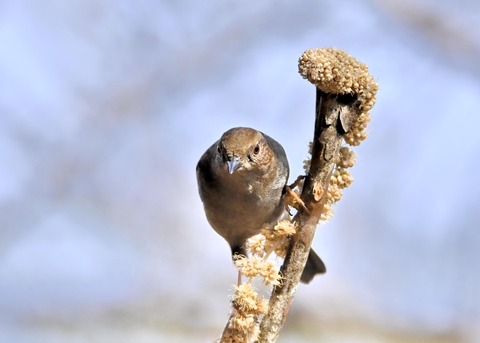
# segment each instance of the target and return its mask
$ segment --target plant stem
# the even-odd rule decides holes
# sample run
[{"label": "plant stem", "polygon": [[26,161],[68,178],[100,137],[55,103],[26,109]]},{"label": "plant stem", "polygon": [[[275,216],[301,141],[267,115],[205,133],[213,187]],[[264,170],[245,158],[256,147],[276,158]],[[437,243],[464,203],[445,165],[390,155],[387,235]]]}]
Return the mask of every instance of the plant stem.
[{"label": "plant stem", "polygon": [[358,107],[356,98],[352,96],[347,102],[343,96],[339,102],[339,97],[334,94],[327,94],[316,87],[316,114],[311,164],[309,172],[305,180],[301,197],[309,211],[308,212],[300,208],[294,219],[297,231],[291,240],[289,249],[281,269],[283,277],[283,283],[273,289],[269,304],[269,311],[264,317],[260,325],[259,343],[272,343],[276,341],[285,322],[303,270],[305,266],[313,239],[325,205],[330,178],[334,169],[345,130],[341,123],[348,121],[355,121],[361,113]]}]

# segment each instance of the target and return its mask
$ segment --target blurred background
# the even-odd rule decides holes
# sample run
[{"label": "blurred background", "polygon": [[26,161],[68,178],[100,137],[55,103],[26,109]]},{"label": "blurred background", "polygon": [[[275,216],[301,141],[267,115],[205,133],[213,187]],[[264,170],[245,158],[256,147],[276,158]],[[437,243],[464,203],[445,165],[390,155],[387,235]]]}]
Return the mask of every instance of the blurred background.
[{"label": "blurred background", "polygon": [[280,342],[480,342],[480,183],[473,177],[480,167],[480,135],[469,129],[479,128],[480,68],[480,1],[465,0],[261,1],[218,0],[206,2],[180,1],[4,1],[0,5],[0,341],[28,343],[51,342],[213,342],[221,333],[229,311],[229,296],[236,278],[227,243],[208,226],[196,188],[195,165],[202,153],[226,130],[235,126],[252,126],[281,141],[290,159],[292,179],[300,174],[313,132],[315,88],[297,74],[297,59],[307,48],[332,46],[345,50],[368,65],[380,86],[369,129],[370,136],[357,150],[357,164],[352,170],[355,181],[336,206],[334,219],[318,228],[314,246],[327,264],[328,273],[307,286],[300,286]]}]

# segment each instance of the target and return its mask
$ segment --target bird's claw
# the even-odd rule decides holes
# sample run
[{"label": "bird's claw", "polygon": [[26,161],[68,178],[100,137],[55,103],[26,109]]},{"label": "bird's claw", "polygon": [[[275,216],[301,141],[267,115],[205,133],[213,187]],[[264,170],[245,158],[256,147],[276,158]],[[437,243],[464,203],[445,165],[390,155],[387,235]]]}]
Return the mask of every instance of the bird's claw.
[{"label": "bird's claw", "polygon": [[[304,202],[301,199],[298,194],[293,191],[294,188],[298,187],[305,177],[305,176],[301,175],[290,185],[285,187],[285,190],[289,196],[290,197],[297,203],[308,213],[310,213]],[[291,213],[288,207],[288,202],[286,202],[286,207],[287,211],[291,216]]]}]

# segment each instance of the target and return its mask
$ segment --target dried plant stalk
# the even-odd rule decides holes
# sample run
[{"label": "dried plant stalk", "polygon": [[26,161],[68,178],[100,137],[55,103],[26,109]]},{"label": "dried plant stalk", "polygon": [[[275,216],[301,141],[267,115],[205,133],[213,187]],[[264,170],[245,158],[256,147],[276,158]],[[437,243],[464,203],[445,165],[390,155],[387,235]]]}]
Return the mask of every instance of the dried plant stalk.
[{"label": "dried plant stalk", "polygon": [[[293,205],[298,211],[293,220],[281,220],[273,229],[253,237],[247,242],[247,250],[250,256],[237,256],[235,264],[242,276],[247,279],[245,283],[236,285],[232,301],[232,312],[220,340],[221,343],[249,342],[272,343],[276,341],[284,324],[311,247],[316,228],[320,220],[328,220],[332,215],[332,205],[341,199],[343,189],[349,186],[353,180],[351,175],[346,169],[355,165],[355,156],[352,150],[342,144],[357,146],[367,137],[365,129],[370,120],[369,111],[374,104],[378,86],[368,72],[368,67],[340,49],[309,49],[299,58],[299,73],[316,86],[316,116],[313,142],[311,146],[311,161],[305,161],[306,175],[303,184],[301,196],[304,206],[299,206],[299,201],[293,201]],[[252,283],[255,277],[260,277],[266,285],[274,286],[269,302],[258,294]],[[280,271],[267,258],[273,253],[285,259]],[[301,176],[295,183],[301,184]]]},{"label": "dried plant stalk", "polygon": [[[351,177],[338,168],[348,167],[354,164],[354,156],[342,148],[342,140],[351,145],[358,145],[366,136],[365,128],[369,121],[369,111],[375,102],[378,85],[368,72],[368,67],[341,50],[333,49],[309,49],[299,58],[299,73],[316,86],[316,114],[312,154],[309,171],[305,179],[301,197],[309,211],[300,208],[293,220],[297,226],[297,232],[292,236],[281,272],[284,282],[274,288],[270,299],[268,311],[261,322],[258,343],[271,343],[276,341],[284,324],[311,247],[318,222],[331,210],[329,204],[339,200],[340,189],[351,183]],[[335,193],[329,192],[329,187],[332,183],[335,188]]]}]

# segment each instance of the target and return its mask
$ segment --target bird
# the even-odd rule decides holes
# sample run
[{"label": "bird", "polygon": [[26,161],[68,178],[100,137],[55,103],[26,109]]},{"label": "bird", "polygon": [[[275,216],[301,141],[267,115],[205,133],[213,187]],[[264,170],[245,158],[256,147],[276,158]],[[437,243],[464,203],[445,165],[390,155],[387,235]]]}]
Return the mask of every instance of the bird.
[{"label": "bird", "polygon": [[[196,172],[199,195],[203,204],[207,220],[214,230],[227,241],[230,246],[233,258],[236,254],[246,255],[245,243],[248,238],[260,233],[262,229],[273,228],[281,217],[286,214],[285,197],[289,173],[289,166],[286,154],[281,144],[269,136],[257,130],[247,127],[235,127],[223,133],[221,137],[207,149],[198,162],[196,168]],[[316,274],[322,274],[326,272],[326,267],[318,255],[311,248],[306,265],[301,277],[302,282],[309,283]]]}]

